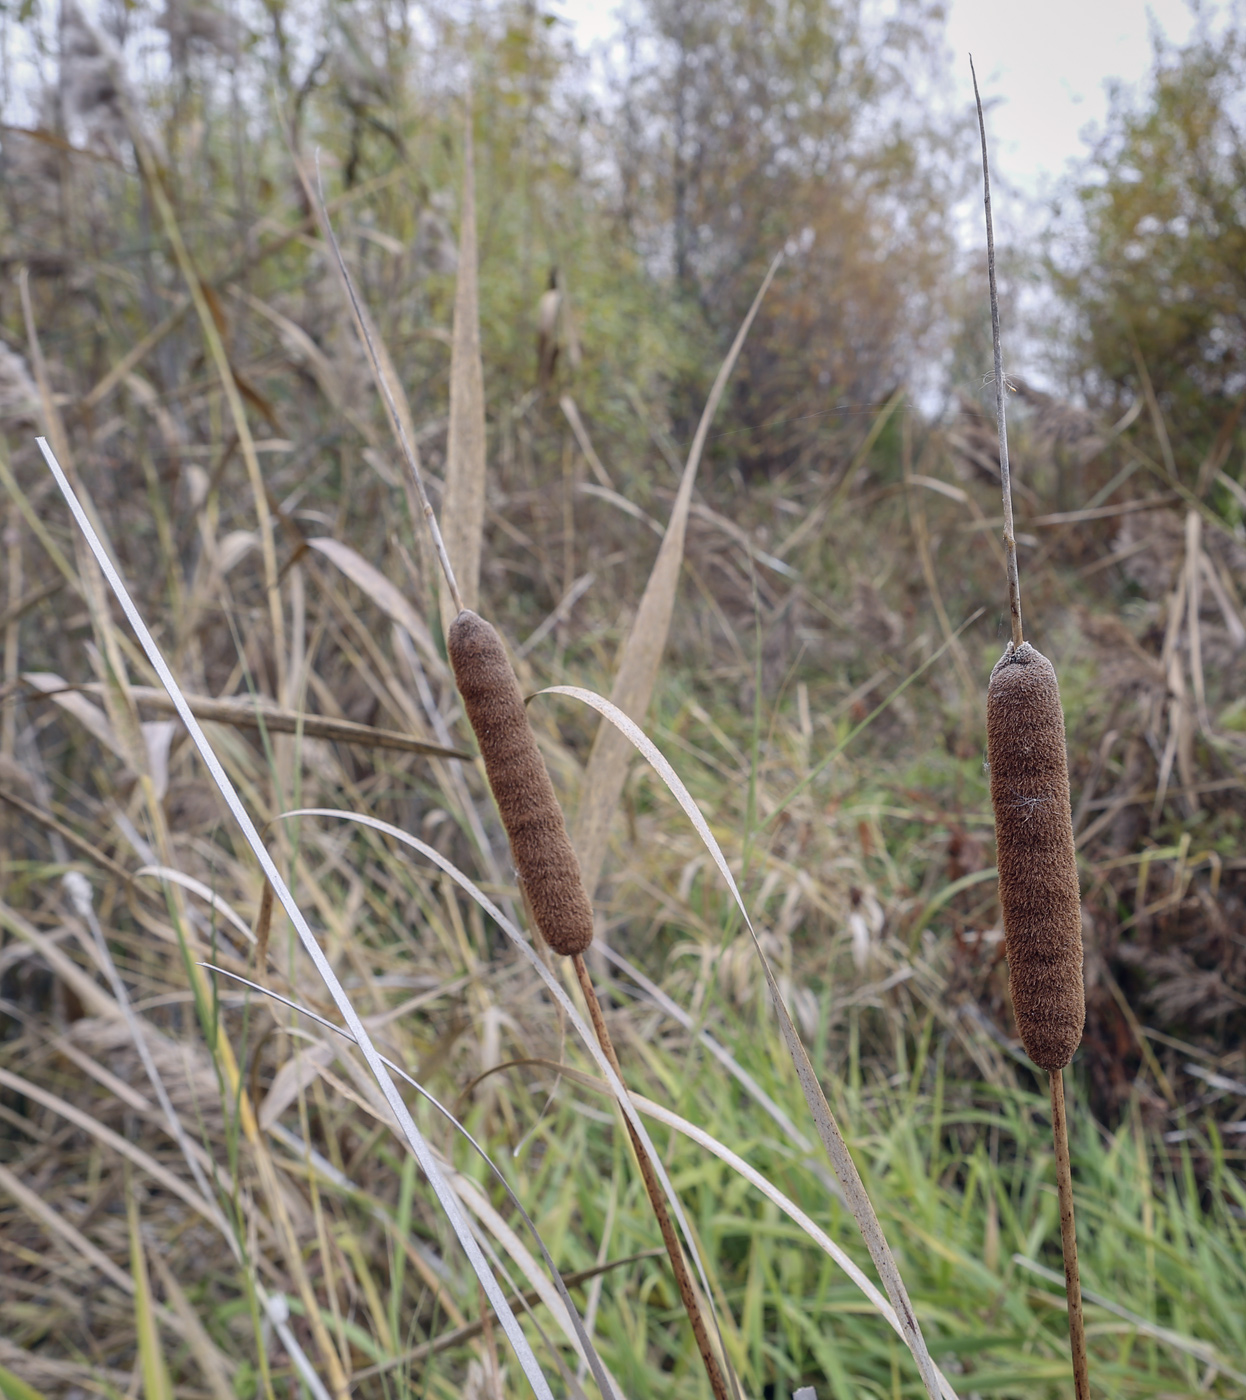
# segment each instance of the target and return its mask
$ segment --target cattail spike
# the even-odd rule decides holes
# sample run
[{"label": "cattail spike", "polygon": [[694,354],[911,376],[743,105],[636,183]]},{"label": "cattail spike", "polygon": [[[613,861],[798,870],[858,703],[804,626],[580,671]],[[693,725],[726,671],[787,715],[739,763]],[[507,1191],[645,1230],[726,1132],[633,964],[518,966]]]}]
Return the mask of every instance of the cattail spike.
[{"label": "cattail spike", "polygon": [[1055,1073],[1070,1062],[1081,1040],[1085,1016],[1079,886],[1072,829],[1064,722],[1055,670],[1030,643],[1011,644],[992,672],[987,697],[988,760],[997,839],[1000,902],[1002,907],[1014,1013],[1025,1050],[1037,1065]]},{"label": "cattail spike", "polygon": [[585,952],[593,938],[593,916],[579,867],[546,766],[538,748],[515,675],[496,629],[474,612],[464,608],[450,626],[447,643],[454,674],[483,757],[488,780],[509,838],[514,863],[535,921],[547,944],[565,957]]}]

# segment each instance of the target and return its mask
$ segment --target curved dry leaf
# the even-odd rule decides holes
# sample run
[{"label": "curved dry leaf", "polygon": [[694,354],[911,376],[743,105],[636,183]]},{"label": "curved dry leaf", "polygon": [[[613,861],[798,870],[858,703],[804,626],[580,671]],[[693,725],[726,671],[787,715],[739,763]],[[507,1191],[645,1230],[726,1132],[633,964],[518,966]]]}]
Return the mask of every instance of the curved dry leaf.
[{"label": "curved dry leaf", "polygon": [[156,799],[162,802],[168,790],[170,753],[173,740],[180,727],[175,719],[141,722],[140,729],[146,752],[148,770],[151,777]]},{"label": "curved dry leaf", "polygon": [[90,701],[73,686],[57,674],[48,672],[27,672],[22,674],[23,682],[52,701],[72,716],[102,745],[119,758],[132,775],[133,769],[124,746],[118,738],[109,719],[104,710]]},{"label": "curved dry leaf", "polygon": [[430,668],[442,679],[448,677],[448,670],[438,651],[427,626],[403,593],[378,569],[349,546],[331,538],[319,537],[307,540],[308,546],[324,556],[366,593],[395,622],[404,627],[423,653]]},{"label": "curved dry leaf", "polygon": [[[586,1357],[604,1397],[620,1396],[619,1387],[602,1363],[568,1292],[569,1284],[595,1274],[596,1269],[564,1279],[547,1248],[537,1226],[501,1170],[479,1142],[445,1106],[400,1065],[382,1055],[384,1065],[418,1092],[470,1145],[487,1166],[536,1241],[563,1307],[563,1316],[572,1330],[568,1334],[582,1357]],[[236,973],[208,964],[202,965],[283,1005],[348,1041],[352,1039],[347,1031],[311,1009]],[[266,1128],[295,1152],[305,1156],[313,1167],[336,1185],[348,1190],[358,1190],[350,1179],[281,1126],[274,1116]],[[427,1347],[439,1348],[439,1342],[424,1343],[402,1358],[396,1358],[371,1373],[427,1355]],[[455,1327],[458,1341],[466,1341],[482,1324]],[[382,1121],[390,1121],[378,1114],[371,1091],[364,1109]],[[343,1059],[357,1083],[361,1082],[354,1061]],[[437,1156],[451,1174],[455,1170],[441,1156]],[[525,1276],[532,1277],[531,1270],[525,1266]],[[536,1297],[545,1297],[544,1291],[538,1291]],[[617,1267],[618,1260],[607,1267]]]},{"label": "curved dry leaf", "polygon": [[225,577],[254,549],[259,548],[260,543],[259,535],[252,531],[243,529],[229,532],[219,542],[216,553],[216,566],[221,577]]},{"label": "curved dry leaf", "polygon": [[[712,386],[680,482],[671,517],[632,626],[622,647],[610,698],[624,714],[643,720],[649,705],[669,631],[682,562],[692,492],[708,432],[744,342],[782,258],[781,252],[772,262]],[[629,745],[610,724],[600,724],[589,758],[573,838],[590,898],[599,880],[611,821],[621,793],[631,752]]]},{"label": "curved dry leaf", "polygon": [[695,1237],[689,1228],[685,1214],[651,1138],[631,1103],[629,1093],[617,1075],[592,1032],[558,980],[518,929],[481,889],[451,861],[433,847],[398,827],[366,814],[331,809],[311,808],[281,813],[281,819],[306,816],[321,816],[354,822],[385,834],[425,856],[452,879],[495,921],[536,973],[559,1006],[610,1084],[620,1109],[650,1156],[655,1171],[683,1237],[686,1249],[697,1271],[702,1288],[715,1315],[716,1307]]},{"label": "curved dry leaf", "polygon": [[[45,439],[36,442],[80,530],[161,682],[178,707],[178,713],[244,837],[296,931],[303,948],[329,992],[364,1057],[476,1275],[538,1400],[553,1400],[553,1394],[527,1338],[507,1304],[504,1294],[474,1236],[459,1199],[449,1186],[426,1139],[419,1130],[364,1025],[331,966],[224,769],[185,700],[175,677],[102,545],[82,505]],[[152,1161],[143,1168],[186,1199],[213,1222],[213,1209],[158,1163]],[[137,1150],[124,1139],[118,1139],[122,1153],[132,1157]],[[18,1089],[37,1099],[43,1092],[32,1085]],[[72,1118],[70,1104],[54,1110]],[[87,1130],[99,1134],[102,1126],[92,1123]],[[9,1073],[0,1069],[0,1082]]]},{"label": "curved dry leaf", "polygon": [[199,880],[178,870],[164,866],[143,866],[135,872],[136,877],[149,876],[177,884],[200,897],[249,942],[256,943],[256,938],[252,930],[225,899]]}]

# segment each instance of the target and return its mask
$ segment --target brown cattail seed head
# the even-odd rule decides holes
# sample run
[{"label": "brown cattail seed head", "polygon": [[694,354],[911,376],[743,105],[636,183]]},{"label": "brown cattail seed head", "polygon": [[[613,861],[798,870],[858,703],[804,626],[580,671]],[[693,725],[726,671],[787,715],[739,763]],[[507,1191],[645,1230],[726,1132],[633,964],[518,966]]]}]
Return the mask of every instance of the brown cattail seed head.
[{"label": "brown cattail seed head", "polygon": [[1027,642],[1015,649],[1011,643],[991,674],[987,700],[988,760],[997,839],[999,887],[1015,1017],[1027,1054],[1040,1067],[1055,1072],[1069,1063],[1080,1042],[1085,1018],[1079,886],[1071,819],[1064,722],[1056,675],[1051,663]]},{"label": "brown cattail seed head", "polygon": [[577,859],[544,761],[536,743],[516,677],[496,630],[476,613],[465,609],[453,620],[448,637],[448,654],[484,761],[489,783],[509,838],[514,863],[536,923],[544,939],[554,951],[566,957],[585,952],[593,938],[593,916]]}]

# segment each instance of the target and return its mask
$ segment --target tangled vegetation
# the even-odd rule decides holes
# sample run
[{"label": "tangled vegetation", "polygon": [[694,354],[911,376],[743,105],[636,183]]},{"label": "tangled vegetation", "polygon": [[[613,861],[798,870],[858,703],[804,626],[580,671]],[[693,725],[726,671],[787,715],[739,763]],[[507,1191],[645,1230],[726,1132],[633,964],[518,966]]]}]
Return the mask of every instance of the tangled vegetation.
[{"label": "tangled vegetation", "polygon": [[[439,511],[446,507],[466,278],[478,295],[486,483],[478,532],[480,608],[505,639],[582,862],[603,759],[596,712],[550,686],[638,690],[643,728],[676,770],[722,851],[891,1247],[933,1360],[958,1396],[1068,1394],[1059,1229],[1043,1084],[1019,1049],[1003,958],[985,744],[985,682],[1006,641],[995,429],[980,382],[984,287],[950,234],[977,140],[967,113],[941,125],[938,7],[742,0],[642,6],[606,79],[592,80],[559,22],[535,4],[215,7],[204,0],[78,8],[3,13],[8,109],[0,139],[0,527],[0,1389],[11,1400],[49,1396],[522,1396],[529,1386],[438,1203],[296,935],[84,544],[34,442],[47,437],[369,1036],[477,1140],[492,1168],[424,1098],[403,1094],[556,1394],[592,1393],[595,1377],[522,1205],[621,1395],[710,1394],[614,1099],[552,987],[452,875],[398,838],[422,840],[520,925],[524,908],[447,661],[437,565],[317,213],[318,181]],[[1246,552],[1240,323],[1242,29],[1159,56],[1149,97],[1118,115],[1053,228],[1046,269],[1064,297],[1063,397],[1016,379],[1014,469],[1029,632],[1061,675],[1086,956],[1086,1031],[1068,1083],[1091,1377],[1110,1396],[1246,1395],[1246,703]],[[705,1297],[744,1395],[894,1396],[924,1393],[784,1050],[755,944],[707,848],[656,769],[635,758],[604,805],[591,966],[611,1039],[706,1268]],[[695,431],[723,360],[776,254],[784,253],[701,440]],[[461,238],[467,123],[474,143],[476,248]]]}]

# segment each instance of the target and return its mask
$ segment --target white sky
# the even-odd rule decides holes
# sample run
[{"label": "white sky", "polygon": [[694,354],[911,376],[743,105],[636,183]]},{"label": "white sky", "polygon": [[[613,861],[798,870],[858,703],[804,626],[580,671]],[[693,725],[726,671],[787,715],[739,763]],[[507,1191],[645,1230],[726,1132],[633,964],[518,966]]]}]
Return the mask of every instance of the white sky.
[{"label": "white sky", "polygon": [[1193,27],[1191,14],[1183,0],[1051,0],[1028,4],[1001,4],[996,0],[949,0],[947,42],[954,56],[953,73],[965,101],[972,95],[966,54],[972,51],[984,99],[995,102],[989,117],[993,168],[1029,193],[1037,193],[1087,148],[1081,136],[1088,126],[1101,123],[1108,110],[1106,84],[1113,78],[1134,86],[1148,74],[1153,55],[1151,36],[1153,27],[1178,44],[1187,40]]},{"label": "white sky", "polygon": [[[1001,180],[1035,195],[1085,149],[1080,133],[1091,124],[1101,122],[1107,111],[1105,84],[1112,78],[1136,85],[1147,74],[1152,58],[1151,32],[1153,24],[1172,41],[1182,43],[1191,33],[1192,17],[1183,0],[1013,0],[948,0],[947,46],[951,53],[955,97],[967,105],[972,95],[966,54],[973,53],[984,98],[993,103],[989,120],[993,167]],[[615,28],[613,0],[552,0],[552,7],[573,25],[579,45],[583,48],[609,38]]]}]

